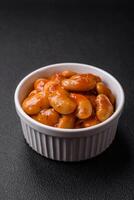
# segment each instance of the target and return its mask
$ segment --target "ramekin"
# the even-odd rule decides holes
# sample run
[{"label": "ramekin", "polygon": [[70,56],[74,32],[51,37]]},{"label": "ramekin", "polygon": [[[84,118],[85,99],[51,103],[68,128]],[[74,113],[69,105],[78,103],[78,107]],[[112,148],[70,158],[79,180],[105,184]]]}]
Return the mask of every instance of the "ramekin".
[{"label": "ramekin", "polygon": [[[124,93],[122,87],[118,81],[111,75],[107,72],[99,68],[92,66],[84,64],[76,63],[60,63],[46,66],[36,70],[25,77],[19,84],[16,89],[14,97],[16,110],[20,119],[24,136],[26,140],[30,147],[40,154],[46,157],[54,160],[63,161],[79,161],[88,159],[96,156],[106,150],[113,141],[115,136],[118,123],[124,104]],[[24,112],[21,106],[22,101],[26,96],[30,90],[33,83],[37,78],[50,76],[53,73],[62,71],[65,70],[70,70],[75,71],[81,73],[92,73],[100,76],[103,80],[113,92],[116,98],[116,109],[113,115],[105,121],[99,124],[92,127],[80,129],[64,129],[56,128],[41,124],[30,117]]]}]

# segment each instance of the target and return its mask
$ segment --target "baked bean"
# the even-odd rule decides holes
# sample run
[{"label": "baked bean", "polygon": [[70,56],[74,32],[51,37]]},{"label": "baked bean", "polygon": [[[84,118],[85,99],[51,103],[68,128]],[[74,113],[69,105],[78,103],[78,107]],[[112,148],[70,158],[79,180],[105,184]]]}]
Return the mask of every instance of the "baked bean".
[{"label": "baked bean", "polygon": [[107,119],[112,115],[114,110],[113,106],[107,96],[103,94],[99,94],[96,99],[96,115],[99,121],[101,121],[101,122],[106,120]]},{"label": "baked bean", "polygon": [[34,83],[34,89],[38,91],[43,91],[44,86],[48,81],[49,80],[44,78],[41,78],[37,79]]},{"label": "baked bean", "polygon": [[36,94],[35,95],[29,96],[23,101],[22,106],[23,110],[28,114],[31,115],[38,114],[36,113],[40,112],[41,109],[45,108],[49,108],[49,102],[47,96],[46,97],[45,93],[40,92]]},{"label": "baked bean", "polygon": [[61,75],[66,78],[70,78],[72,76],[76,74],[77,73],[69,70],[66,70],[62,72]]},{"label": "baked bean", "polygon": [[59,83],[60,85],[61,81],[66,77],[62,76],[62,73],[58,72],[60,73],[57,73],[53,75],[52,75],[50,79],[52,79],[50,80],[56,82],[54,83]]},{"label": "baked bean", "polygon": [[116,103],[115,102],[115,98],[110,89],[102,82],[98,82],[96,85],[96,87],[98,94],[104,94],[108,97],[112,104]]},{"label": "baked bean", "polygon": [[46,84],[46,87],[44,88],[47,92],[49,101],[51,106],[58,112],[62,114],[69,114],[73,112],[76,108],[76,104],[74,100],[70,98],[69,93],[65,90],[58,84],[53,83],[48,86]]},{"label": "baked bean", "polygon": [[57,113],[59,112],[57,112],[52,108],[48,109],[45,109],[41,110],[38,114],[33,116],[33,120],[34,119],[39,122],[46,125],[53,126],[58,122],[60,115]]},{"label": "baked bean", "polygon": [[45,92],[47,96],[53,92],[54,89],[55,91],[55,87],[59,84],[51,80],[49,81],[45,84],[43,92],[44,91]]},{"label": "baked bean", "polygon": [[83,127],[86,127],[84,128],[89,127],[99,124],[101,122],[95,117],[91,117],[83,121]]},{"label": "baked bean", "polygon": [[77,105],[76,116],[80,119],[85,119],[91,116],[92,112],[92,106],[89,100],[83,95],[72,93],[70,96],[76,101]]},{"label": "baked bean", "polygon": [[62,80],[62,85],[66,90],[71,91],[88,91],[94,88],[95,88],[96,84],[96,80],[95,80],[94,76],[91,76],[87,74],[77,74],[79,75],[75,75],[70,78],[71,79],[66,79]]},{"label": "baked bean", "polygon": [[60,118],[58,123],[57,126],[59,128],[70,128],[68,129],[73,128],[74,128],[75,119],[74,115],[70,114],[68,115],[64,115]]}]

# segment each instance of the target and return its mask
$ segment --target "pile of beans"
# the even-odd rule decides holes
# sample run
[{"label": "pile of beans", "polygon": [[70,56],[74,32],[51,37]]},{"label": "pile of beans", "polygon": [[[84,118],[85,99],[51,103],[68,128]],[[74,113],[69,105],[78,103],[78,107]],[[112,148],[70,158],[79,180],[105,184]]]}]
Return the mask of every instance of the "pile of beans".
[{"label": "pile of beans", "polygon": [[51,77],[44,78],[40,78],[35,81],[33,85],[33,89],[24,100],[22,104],[22,107],[25,112],[35,120],[43,124],[55,127],[62,128],[84,128],[92,126],[100,123],[104,121],[110,117],[114,113],[115,98],[110,89],[102,82],[101,78],[93,74],[80,74],[76,72],[70,71],[64,71],[52,75]]}]

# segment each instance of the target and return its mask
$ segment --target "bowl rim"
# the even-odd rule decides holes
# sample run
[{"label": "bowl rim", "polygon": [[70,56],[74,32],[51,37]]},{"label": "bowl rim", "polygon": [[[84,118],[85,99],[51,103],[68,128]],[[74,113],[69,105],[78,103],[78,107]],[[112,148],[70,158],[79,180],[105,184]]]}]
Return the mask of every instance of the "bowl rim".
[{"label": "bowl rim", "polygon": [[[19,114],[25,118],[25,120],[29,121],[29,122],[37,127],[44,128],[44,130],[47,129],[51,131],[66,132],[81,132],[94,130],[102,127],[108,124],[112,121],[119,116],[122,111],[125,101],[125,96],[124,91],[121,85],[117,79],[112,75],[108,72],[102,69],[101,68],[86,64],[80,63],[74,63],[69,62],[65,63],[59,63],[47,65],[39,68],[33,71],[27,75],[21,80],[16,88],[14,95],[14,100],[16,109],[19,113]],[[93,69],[95,69],[101,72],[102,72],[111,78],[118,86],[120,90],[121,96],[119,104],[116,110],[115,111],[108,119],[101,123],[90,127],[85,128],[69,129],[65,129],[54,127],[49,126],[36,121],[24,112],[20,104],[19,99],[19,93],[20,89],[24,82],[30,78],[33,75],[45,69],[47,69],[45,70],[55,67],[59,67],[64,65],[76,65],[89,67]]]}]

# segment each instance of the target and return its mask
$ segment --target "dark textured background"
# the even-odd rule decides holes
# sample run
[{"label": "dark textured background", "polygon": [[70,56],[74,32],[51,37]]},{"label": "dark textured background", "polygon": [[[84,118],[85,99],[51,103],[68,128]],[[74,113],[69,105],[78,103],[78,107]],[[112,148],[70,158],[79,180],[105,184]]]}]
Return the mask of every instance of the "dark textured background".
[{"label": "dark textured background", "polygon": [[[98,6],[88,4],[75,6],[67,4],[66,6],[58,4],[40,4],[34,1],[33,5],[30,1],[22,5],[18,3],[0,6],[0,200],[55,200],[102,200],[134,200],[134,100],[134,34],[134,29],[133,10],[131,7],[114,5],[110,6]],[[112,145],[106,152],[94,159],[79,163],[69,163],[57,162],[46,159],[34,152],[25,142],[22,133],[18,118],[15,111],[13,99],[14,91],[18,83],[25,75],[41,66],[59,62],[80,62],[98,66],[106,70],[111,73],[120,81],[124,88],[126,96],[126,101],[125,108],[118,127],[117,135]]]}]

